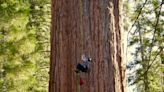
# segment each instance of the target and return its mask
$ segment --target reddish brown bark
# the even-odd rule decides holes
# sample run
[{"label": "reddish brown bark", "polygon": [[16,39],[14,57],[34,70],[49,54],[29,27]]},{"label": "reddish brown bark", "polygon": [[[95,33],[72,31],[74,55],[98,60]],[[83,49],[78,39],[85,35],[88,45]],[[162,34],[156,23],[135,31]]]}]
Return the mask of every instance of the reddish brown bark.
[{"label": "reddish brown bark", "polygon": [[[82,15],[83,24],[81,24],[80,9],[80,0],[52,0],[52,20],[51,43],[51,58],[50,73],[49,92],[77,92],[77,77],[74,71],[77,63],[80,62],[81,56],[83,53],[89,56],[93,59],[93,63],[91,64],[91,68],[89,73],[85,74],[80,74],[85,80],[85,84],[81,88],[81,92],[124,92],[124,82],[123,84],[124,79],[123,62],[122,56],[120,22],[120,15],[119,4],[120,4],[119,0],[83,0],[83,17]],[[83,25],[83,30],[80,30],[80,25]]]}]

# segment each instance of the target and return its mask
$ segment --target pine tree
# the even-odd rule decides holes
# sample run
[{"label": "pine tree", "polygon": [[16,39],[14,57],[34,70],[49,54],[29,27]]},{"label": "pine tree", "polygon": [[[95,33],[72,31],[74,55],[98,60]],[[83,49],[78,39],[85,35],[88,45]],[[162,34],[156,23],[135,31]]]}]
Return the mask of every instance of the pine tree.
[{"label": "pine tree", "polygon": [[162,26],[164,22],[162,16],[164,12],[162,10],[162,6],[164,2],[163,0],[137,0],[133,3],[137,4],[133,7],[135,10],[135,11],[130,17],[130,18],[134,23],[129,31],[130,39],[128,45],[136,49],[132,53],[132,54],[134,58],[133,60],[128,66],[129,69],[136,69],[136,71],[130,76],[129,77],[129,82],[130,80],[132,84],[136,84],[137,85],[137,89],[141,91],[142,92],[162,92],[163,88],[163,85],[161,85],[161,73],[163,72],[162,68],[161,63],[163,60],[163,58],[161,56],[164,47],[163,46],[163,42],[164,38],[161,34],[163,30],[164,30]]},{"label": "pine tree", "polygon": [[[46,0],[1,0],[0,3],[0,10],[1,8],[0,15],[0,43],[1,41],[0,48],[0,92],[37,92],[46,92],[48,89],[48,83],[49,55],[44,53],[45,49],[49,50],[48,44],[40,44],[41,41],[45,42],[45,41],[49,42],[49,38],[50,16],[50,2]],[[37,1],[34,3],[38,3],[39,4],[35,6],[34,12],[35,10],[35,13],[40,13],[45,15],[41,15],[39,19],[34,18],[31,21],[32,12],[30,12],[34,10],[30,9],[31,3],[31,1]],[[48,38],[46,39],[39,39],[39,36],[44,36]],[[46,29],[44,33],[37,27],[41,27],[42,29]],[[38,10],[39,5],[43,6],[42,10]],[[40,24],[39,26],[33,25],[32,21],[36,23],[34,24]],[[42,21],[37,21],[35,20],[39,20],[42,19]],[[40,31],[40,34],[38,34],[38,31]],[[28,25],[30,24],[31,26]]]}]

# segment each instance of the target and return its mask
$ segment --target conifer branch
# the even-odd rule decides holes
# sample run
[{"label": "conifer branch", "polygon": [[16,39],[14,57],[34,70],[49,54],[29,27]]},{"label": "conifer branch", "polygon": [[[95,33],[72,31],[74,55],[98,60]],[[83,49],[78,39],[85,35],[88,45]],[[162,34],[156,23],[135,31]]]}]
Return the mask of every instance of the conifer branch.
[{"label": "conifer branch", "polygon": [[151,58],[151,54],[152,50],[155,40],[155,35],[157,31],[157,27],[159,22],[161,11],[163,3],[163,1],[160,5],[160,9],[157,16],[157,19],[154,30],[152,41],[150,48],[150,52],[149,50],[150,53],[148,61],[149,60],[150,62]]},{"label": "conifer branch", "polygon": [[160,47],[160,50],[156,55],[152,61],[150,65],[149,64],[146,70],[143,75],[145,75],[149,70],[151,66],[152,66],[156,59],[159,54],[163,51],[163,47]]},{"label": "conifer branch", "polygon": [[144,57],[143,44],[141,31],[140,29],[141,29],[140,23],[138,21],[139,31],[138,29],[139,34],[139,38],[141,51],[141,57],[142,61],[144,61]]},{"label": "conifer branch", "polygon": [[[146,4],[148,0],[145,0],[145,1],[139,11],[139,13],[131,27],[127,34],[127,42],[129,40],[128,37],[129,34],[136,23],[139,18],[139,16],[140,16],[142,11]],[[126,58],[127,58],[128,45],[127,43],[126,52]],[[127,61],[128,60],[126,60],[126,61]]]},{"label": "conifer branch", "polygon": [[142,12],[142,11],[146,4],[148,0],[145,0],[145,1],[139,11],[138,15],[135,20],[130,29],[128,32],[128,35],[132,29],[137,22]]}]

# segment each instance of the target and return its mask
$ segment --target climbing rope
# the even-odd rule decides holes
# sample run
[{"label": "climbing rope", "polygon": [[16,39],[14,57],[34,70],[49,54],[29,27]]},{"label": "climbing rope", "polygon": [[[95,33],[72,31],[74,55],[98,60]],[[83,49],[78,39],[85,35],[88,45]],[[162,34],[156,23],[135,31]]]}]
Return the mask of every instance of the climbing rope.
[{"label": "climbing rope", "polygon": [[84,38],[83,27],[83,2],[84,1],[80,0],[80,30],[81,36],[80,34],[81,40],[80,38],[81,42],[80,40],[82,46],[82,50],[84,50],[84,44],[83,46],[84,42]]},{"label": "climbing rope", "polygon": [[[82,42],[81,44],[83,44],[83,6],[83,2],[84,1],[80,0],[80,27],[81,39],[82,41],[79,42]],[[81,78],[80,80],[80,73],[81,72],[77,73],[77,92],[80,92],[80,86],[81,88],[80,82]],[[84,50],[84,47],[81,48]]]},{"label": "climbing rope", "polygon": [[79,85],[80,81],[80,73],[77,73],[77,92],[80,92],[80,83]]}]

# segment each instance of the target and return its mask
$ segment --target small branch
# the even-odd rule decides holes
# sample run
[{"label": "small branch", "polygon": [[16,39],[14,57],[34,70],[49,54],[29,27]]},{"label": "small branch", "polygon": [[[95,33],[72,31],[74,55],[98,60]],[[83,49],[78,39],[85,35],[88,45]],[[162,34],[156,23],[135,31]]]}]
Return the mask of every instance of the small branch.
[{"label": "small branch", "polygon": [[144,57],[143,46],[142,37],[140,29],[142,29],[139,27],[141,27],[138,21],[139,30],[138,28],[139,36],[140,43],[141,53],[141,57],[142,61],[144,61]]},{"label": "small branch", "polygon": [[150,23],[153,27],[153,23],[148,19],[146,19],[144,15],[142,15],[143,19],[147,20],[147,23]]},{"label": "small branch", "polygon": [[150,54],[149,59],[148,58],[149,62],[151,58],[151,54],[154,42],[155,42],[155,36],[157,29],[157,28],[159,21],[160,16],[163,3],[163,1],[160,5],[160,9],[157,16],[157,20],[155,26],[153,35],[152,42],[150,48],[150,52],[149,50]]},{"label": "small branch", "polygon": [[128,32],[129,34],[130,32],[136,23],[140,16],[142,11],[146,4],[148,0],[145,0],[145,1],[139,11],[139,13],[131,27],[129,31]]},{"label": "small branch", "polygon": [[[128,36],[130,32],[136,23],[142,11],[146,4],[148,0],[145,0],[145,1],[140,9],[139,13],[137,17],[131,27],[127,34],[127,41],[128,43],[129,38],[128,40]],[[127,43],[126,49],[126,62],[127,60],[127,53],[128,49],[128,45]]]},{"label": "small branch", "polygon": [[45,41],[45,42],[40,41],[40,42],[37,43],[40,44],[50,44],[50,42],[49,41]]},{"label": "small branch", "polygon": [[147,70],[142,74],[144,75],[148,72],[151,66],[152,66],[156,59],[159,54],[163,51],[163,47],[161,47],[160,50],[156,55],[152,61],[150,65],[148,65]]},{"label": "small branch", "polygon": [[45,51],[41,51],[44,52],[50,53],[52,51],[47,50]]},{"label": "small branch", "polygon": [[163,48],[162,47],[158,53],[157,53],[155,57],[151,63],[148,67],[146,72],[147,72],[154,62],[159,54],[162,52]]}]

